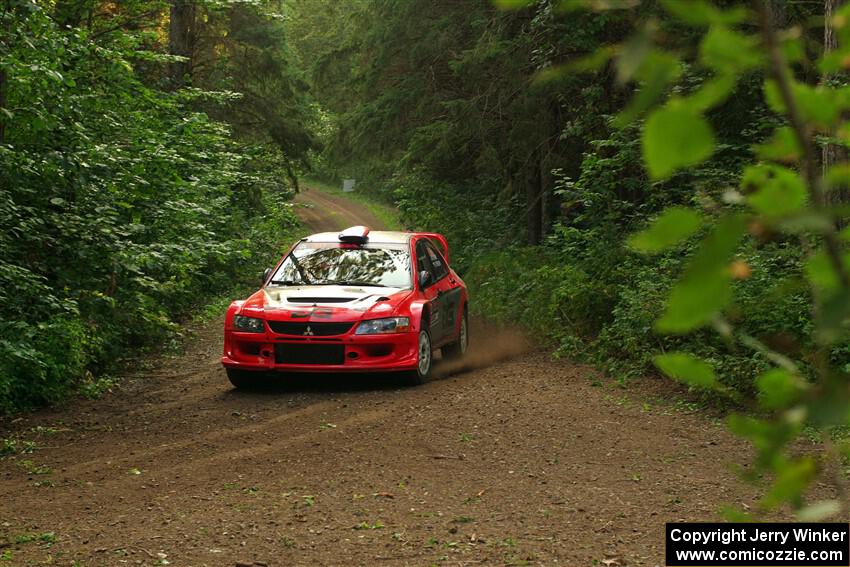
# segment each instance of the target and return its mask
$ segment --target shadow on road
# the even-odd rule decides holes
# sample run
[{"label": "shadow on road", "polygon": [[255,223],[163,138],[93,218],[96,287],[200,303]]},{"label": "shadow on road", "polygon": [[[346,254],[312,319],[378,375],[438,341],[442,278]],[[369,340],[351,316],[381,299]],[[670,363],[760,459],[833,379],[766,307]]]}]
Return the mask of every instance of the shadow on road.
[{"label": "shadow on road", "polygon": [[[248,390],[229,390],[227,396],[254,396],[279,395],[283,393],[308,392],[322,392],[326,393],[395,390],[414,387],[404,376],[398,373],[270,373],[264,375],[255,388]],[[462,374],[513,358],[530,350],[529,340],[521,333],[513,329],[490,326],[479,320],[471,321],[473,336],[487,337],[471,343],[469,352],[463,359],[456,361],[444,361],[437,355],[432,373],[432,380],[439,380]],[[222,371],[222,380],[226,379]]]},{"label": "shadow on road", "polygon": [[[340,373],[270,373],[262,376],[262,381],[258,381],[256,386],[249,389],[230,389],[224,396],[240,397],[272,396],[285,393],[306,392],[320,392],[331,393],[402,389],[408,387],[403,377],[394,374]],[[226,381],[223,371],[222,379]]]}]

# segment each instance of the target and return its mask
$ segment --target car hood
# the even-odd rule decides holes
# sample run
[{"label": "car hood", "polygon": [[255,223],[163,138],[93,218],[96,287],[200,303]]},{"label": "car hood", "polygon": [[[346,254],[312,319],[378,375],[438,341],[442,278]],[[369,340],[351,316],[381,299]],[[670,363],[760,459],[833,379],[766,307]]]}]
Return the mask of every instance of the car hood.
[{"label": "car hood", "polygon": [[369,286],[337,286],[333,285],[311,286],[276,286],[270,285],[258,291],[245,301],[240,312],[260,312],[268,320],[288,320],[294,317],[301,321],[355,321],[367,318],[374,318],[394,315],[401,302],[413,292],[408,289]]}]

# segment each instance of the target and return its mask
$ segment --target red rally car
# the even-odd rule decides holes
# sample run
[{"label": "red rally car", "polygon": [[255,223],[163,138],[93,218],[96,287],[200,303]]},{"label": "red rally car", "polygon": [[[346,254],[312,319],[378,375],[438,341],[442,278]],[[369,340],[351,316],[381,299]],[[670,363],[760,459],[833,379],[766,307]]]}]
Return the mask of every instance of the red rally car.
[{"label": "red rally car", "polygon": [[443,235],[431,233],[369,231],[367,227],[355,226],[338,233],[321,233],[298,241],[274,268],[266,270],[261,288],[247,299],[233,302],[226,313],[222,363],[232,384],[238,388],[254,385],[271,371],[294,372],[400,372],[412,383],[426,382],[431,372],[434,350],[440,349],[444,359],[460,358],[465,354],[468,344],[467,289],[448,263],[448,243]]}]

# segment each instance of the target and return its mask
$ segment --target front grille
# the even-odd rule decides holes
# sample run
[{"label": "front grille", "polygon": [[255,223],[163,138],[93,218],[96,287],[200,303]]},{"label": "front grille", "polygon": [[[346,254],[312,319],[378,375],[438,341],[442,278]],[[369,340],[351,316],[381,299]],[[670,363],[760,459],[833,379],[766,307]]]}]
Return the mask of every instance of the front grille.
[{"label": "front grille", "polygon": [[321,322],[308,322],[274,321],[267,321],[273,332],[280,334],[304,336],[331,336],[345,334],[353,327],[354,323],[350,322],[341,323]]},{"label": "front grille", "polygon": [[275,360],[277,364],[307,364],[340,365],[344,364],[344,353],[345,349],[344,345],[338,344],[295,344],[279,343],[275,345]]}]

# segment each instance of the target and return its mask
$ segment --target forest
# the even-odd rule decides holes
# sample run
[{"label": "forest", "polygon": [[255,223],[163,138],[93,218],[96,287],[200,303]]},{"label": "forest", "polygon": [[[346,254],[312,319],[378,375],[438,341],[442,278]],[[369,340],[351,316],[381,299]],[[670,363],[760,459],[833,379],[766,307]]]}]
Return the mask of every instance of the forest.
[{"label": "forest", "polygon": [[[842,1],[730,0],[170,0],[3,0],[0,26],[0,409],[8,413],[56,402],[75,392],[92,392],[127,353],[160,348],[179,339],[185,318],[215,299],[253,282],[299,230],[290,201],[308,178],[334,184],[351,177],[368,197],[397,207],[407,228],[444,232],[453,246],[453,261],[469,285],[474,313],[497,323],[524,328],[561,359],[591,363],[624,384],[658,372],[691,388],[703,402],[737,409],[729,427],[757,446],[756,469],[776,478],[766,503],[800,505],[804,487],[830,462],[845,467],[850,409],[850,291],[848,117],[850,110],[850,4]],[[800,457],[785,451],[801,434],[823,438],[823,455]],[[846,499],[809,508],[807,519],[847,510]]]}]

